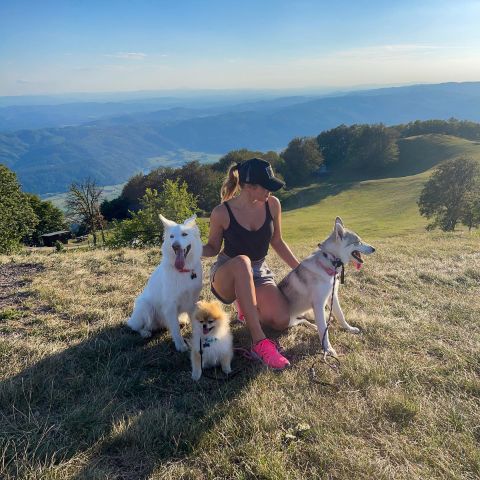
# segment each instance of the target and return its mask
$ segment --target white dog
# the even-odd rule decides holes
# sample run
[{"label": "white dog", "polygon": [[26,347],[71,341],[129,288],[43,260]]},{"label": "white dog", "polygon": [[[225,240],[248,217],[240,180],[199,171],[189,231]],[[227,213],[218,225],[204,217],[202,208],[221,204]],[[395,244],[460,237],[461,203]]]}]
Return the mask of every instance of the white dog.
[{"label": "white dog", "polygon": [[144,290],[136,299],[132,315],[127,323],[129,327],[138,332],[145,338],[150,337],[153,330],[161,328],[168,328],[178,351],[186,351],[188,348],[180,332],[179,315],[186,313],[192,318],[202,285],[202,269],[200,260],[202,251],[202,244],[198,227],[195,222],[196,215],[189,218],[182,224],[178,224],[159,215],[164,227],[164,240],[162,246],[162,261],[152,274]]},{"label": "white dog", "polygon": [[[315,321],[324,352],[335,357],[336,353],[329,341],[325,311],[326,304],[330,307],[334,278],[338,273],[339,266],[352,262],[359,270],[363,263],[362,254],[370,254],[374,252],[375,248],[363,242],[357,234],[345,228],[341,219],[337,216],[332,234],[320,244],[317,251],[305,259],[280,282],[278,286],[289,302],[290,326],[308,322],[304,320],[299,320],[298,316],[313,309]],[[350,326],[346,321],[338,299],[338,286],[340,282],[337,280],[333,294],[332,313],[339,322],[341,327],[352,333],[358,333],[360,329]]]}]

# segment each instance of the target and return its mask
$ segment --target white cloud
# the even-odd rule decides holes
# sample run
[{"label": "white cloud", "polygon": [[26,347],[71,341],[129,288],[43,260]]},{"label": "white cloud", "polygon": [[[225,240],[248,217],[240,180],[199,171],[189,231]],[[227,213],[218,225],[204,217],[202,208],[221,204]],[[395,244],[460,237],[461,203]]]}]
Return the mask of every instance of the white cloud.
[{"label": "white cloud", "polygon": [[141,60],[147,57],[148,56],[144,53],[138,52],[118,52],[114,54],[107,54],[104,56],[118,58],[120,59],[135,60]]}]

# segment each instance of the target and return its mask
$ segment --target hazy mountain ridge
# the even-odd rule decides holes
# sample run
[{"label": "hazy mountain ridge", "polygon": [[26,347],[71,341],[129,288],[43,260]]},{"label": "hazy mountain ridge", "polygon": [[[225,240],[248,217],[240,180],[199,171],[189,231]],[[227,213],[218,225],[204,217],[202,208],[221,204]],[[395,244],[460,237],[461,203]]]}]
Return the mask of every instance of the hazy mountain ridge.
[{"label": "hazy mountain ridge", "polygon": [[[175,109],[105,118],[87,124],[73,127],[37,129],[0,134],[0,161],[16,172],[25,190],[37,193],[60,192],[66,190],[71,182],[89,175],[95,178],[99,184],[109,185],[123,182],[135,173],[159,164],[162,160],[153,158],[165,155],[175,158],[175,151],[184,150],[220,154],[243,147],[255,150],[278,150],[284,148],[294,136],[311,136],[341,124],[372,123],[398,124],[414,120],[455,118],[480,121],[480,82],[465,84],[424,85],[385,89],[312,99],[300,96],[242,103],[235,106],[219,106],[208,109]],[[227,110],[220,113],[215,108]]]}]

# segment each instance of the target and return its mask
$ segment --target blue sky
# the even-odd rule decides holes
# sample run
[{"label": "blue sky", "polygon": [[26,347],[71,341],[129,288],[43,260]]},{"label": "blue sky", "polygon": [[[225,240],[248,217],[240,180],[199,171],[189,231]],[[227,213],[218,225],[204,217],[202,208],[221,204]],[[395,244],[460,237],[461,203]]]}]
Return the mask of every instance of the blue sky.
[{"label": "blue sky", "polygon": [[323,87],[343,88],[362,86],[480,80],[480,1],[354,1],[212,0],[167,1],[13,0],[0,0],[0,95],[170,89],[302,88]]}]

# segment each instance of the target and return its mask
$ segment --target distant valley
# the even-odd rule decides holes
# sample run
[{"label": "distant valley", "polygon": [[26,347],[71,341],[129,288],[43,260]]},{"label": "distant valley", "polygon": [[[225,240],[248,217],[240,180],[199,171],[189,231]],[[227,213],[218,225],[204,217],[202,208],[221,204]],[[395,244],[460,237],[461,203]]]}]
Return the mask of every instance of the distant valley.
[{"label": "distant valley", "polygon": [[[204,162],[215,161],[221,155],[233,149],[246,148],[265,151],[283,149],[294,136],[312,136],[341,124],[372,123],[397,124],[415,120],[459,118],[480,122],[480,82],[472,83],[455,83],[379,89],[324,97],[300,96],[227,103],[222,105],[196,101],[196,106],[178,105],[151,111],[156,102],[141,101],[148,107],[141,111],[124,110],[118,114],[102,111],[101,107],[84,105],[85,112],[90,108],[97,112],[98,118],[87,120],[81,125],[23,130],[0,133],[0,161],[16,172],[25,190],[41,194],[64,192],[72,181],[91,176],[101,185],[121,184],[138,171],[145,171],[162,164],[178,165],[194,159]],[[6,108],[0,108],[0,125]]]}]

